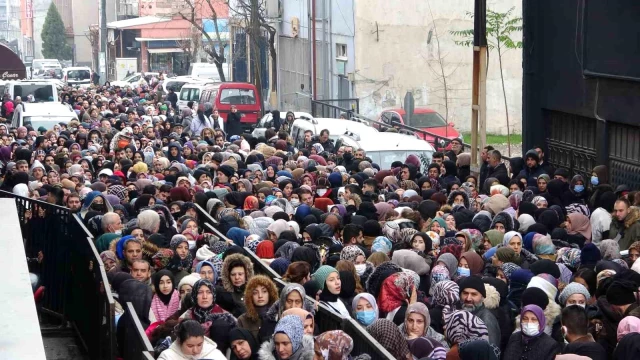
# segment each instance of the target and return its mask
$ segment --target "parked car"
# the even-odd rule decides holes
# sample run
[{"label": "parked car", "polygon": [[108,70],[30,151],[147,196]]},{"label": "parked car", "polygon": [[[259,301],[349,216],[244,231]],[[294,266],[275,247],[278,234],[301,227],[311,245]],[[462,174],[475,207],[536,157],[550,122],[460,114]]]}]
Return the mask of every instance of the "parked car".
[{"label": "parked car", "polygon": [[329,139],[335,143],[343,135],[348,135],[359,134],[359,136],[378,134],[378,130],[364,123],[342,119],[326,118],[301,117],[293,122],[290,134],[294,142],[294,147],[299,148],[304,147],[304,133],[308,130],[312,132],[312,138],[317,138],[323,129],[329,130]]},{"label": "parked car", "polygon": [[[435,134],[439,137],[447,139],[452,139],[460,137],[460,133],[455,129],[453,123],[447,123],[445,119],[437,112],[431,108],[423,107],[415,107],[411,121],[407,122],[405,110],[400,108],[386,109],[381,112],[379,121],[391,125],[393,121]],[[427,141],[435,146],[435,137],[433,136],[417,132],[416,136]],[[438,147],[443,146],[439,142]]]},{"label": "parked car", "polygon": [[364,135],[357,133],[341,135],[337,141],[336,146],[351,146],[355,149],[364,149],[366,157],[370,158],[372,162],[378,164],[381,169],[389,169],[392,163],[396,161],[404,162],[409,155],[416,155],[422,160],[423,164],[430,164],[435,150],[429,143],[410,135],[388,132],[379,132],[381,133],[369,134]]},{"label": "parked car", "polygon": [[90,86],[92,82],[92,73],[90,67],[70,67],[62,69],[63,79],[62,77],[63,82],[70,86],[76,86],[85,88]]},{"label": "parked car", "polygon": [[[273,117],[271,112],[269,112],[264,115],[256,125],[252,132],[252,136],[255,138],[265,136],[265,133],[268,128],[273,127]],[[294,112],[294,118],[297,119],[305,118],[308,119],[313,119],[313,116],[311,114],[304,112]],[[281,121],[284,122],[286,116],[286,112],[281,112],[280,115]]]},{"label": "parked car", "polygon": [[[112,81],[111,84],[113,86],[118,86],[122,88],[129,86],[133,87],[137,86],[142,74],[142,73],[137,72],[139,73],[134,73],[126,77],[122,80],[118,81]],[[145,71],[144,76],[159,76],[159,72],[146,72]]]},{"label": "parked car", "polygon": [[56,124],[63,123],[68,124],[70,121],[78,119],[76,112],[74,111],[67,105],[59,103],[32,103],[30,104],[26,104],[24,111],[14,113],[14,119],[16,126],[30,126],[35,129],[37,129],[41,126],[50,131]]}]

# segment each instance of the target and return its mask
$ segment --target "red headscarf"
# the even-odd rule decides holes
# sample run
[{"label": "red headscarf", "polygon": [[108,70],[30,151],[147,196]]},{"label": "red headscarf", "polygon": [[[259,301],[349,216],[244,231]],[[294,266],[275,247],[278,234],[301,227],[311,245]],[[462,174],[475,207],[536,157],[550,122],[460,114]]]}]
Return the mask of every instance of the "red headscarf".
[{"label": "red headscarf", "polygon": [[333,201],[331,199],[325,198],[315,198],[314,203],[314,207],[324,212],[328,212],[328,206],[333,205],[334,205]]},{"label": "red headscarf", "polygon": [[259,209],[259,203],[258,199],[254,196],[248,196],[245,200],[243,206],[243,210],[247,211],[250,210],[255,210]]},{"label": "red headscarf", "polygon": [[408,302],[409,300],[409,291],[415,291],[415,283],[412,276],[403,272],[399,272],[391,275],[383,281],[377,301],[380,310],[386,313],[390,312]]}]

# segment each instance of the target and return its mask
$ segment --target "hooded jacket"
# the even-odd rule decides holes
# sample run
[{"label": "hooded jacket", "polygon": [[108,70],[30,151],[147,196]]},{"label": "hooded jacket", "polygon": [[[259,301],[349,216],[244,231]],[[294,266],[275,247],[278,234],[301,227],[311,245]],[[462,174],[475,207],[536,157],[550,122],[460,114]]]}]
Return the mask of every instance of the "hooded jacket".
[{"label": "hooded jacket", "polygon": [[[221,273],[222,289],[218,289],[216,302],[224,309],[233,314],[237,318],[247,310],[244,302],[244,291],[247,283],[254,276],[253,264],[247,257],[241,254],[233,254],[226,257],[223,264]],[[235,287],[230,279],[231,271],[231,265],[239,263],[238,262],[242,263],[245,271],[245,284],[240,287]]]},{"label": "hooded jacket", "polygon": [[[202,349],[199,355],[194,356],[199,359],[224,360],[227,359],[222,352],[217,349],[216,343],[207,337],[204,337],[204,341]],[[184,355],[181,350],[180,346],[177,341],[174,341],[169,348],[161,353],[158,360],[187,360],[195,358],[191,356]]]},{"label": "hooded jacket", "polygon": [[632,207],[623,222],[621,222],[613,218],[612,219],[609,232],[609,238],[614,239],[619,235],[621,237],[618,242],[620,250],[627,250],[632,243],[640,238],[640,210]]}]

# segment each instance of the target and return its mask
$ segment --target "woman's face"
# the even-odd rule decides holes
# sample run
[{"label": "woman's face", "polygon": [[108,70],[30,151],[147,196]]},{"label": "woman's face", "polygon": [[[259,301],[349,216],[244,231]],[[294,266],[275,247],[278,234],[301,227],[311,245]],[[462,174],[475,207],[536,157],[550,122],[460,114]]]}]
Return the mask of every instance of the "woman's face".
[{"label": "woman's face", "polygon": [[199,273],[202,279],[206,279],[213,283],[215,279],[214,272],[213,268],[211,266],[205,265],[203,266],[202,266]]},{"label": "woman's face", "polygon": [[538,188],[541,193],[546,191],[547,187],[547,183],[546,180],[542,179],[538,179],[537,182]]},{"label": "woman's face", "polygon": [[250,344],[246,340],[242,339],[238,339],[231,342],[231,348],[234,353],[238,359],[243,360],[250,359],[253,354],[252,353]]},{"label": "woman's face", "polygon": [[519,255],[521,251],[522,247],[522,239],[518,236],[513,236],[510,240],[508,246],[513,249],[515,253]]},{"label": "woman's face", "polygon": [[237,186],[237,191],[242,192],[246,191],[245,185],[241,182],[239,182],[235,185]]},{"label": "woman's face", "polygon": [[431,228],[430,230],[435,232],[439,234],[442,228],[438,222],[436,221],[434,221],[431,226]]},{"label": "woman's face", "polygon": [[116,262],[112,259],[106,259],[106,261],[104,261],[104,264],[106,272],[107,272],[111,270],[116,266]]},{"label": "woman's face", "polygon": [[337,295],[340,293],[341,287],[341,281],[339,275],[340,274],[336,272],[332,272],[327,278],[326,282],[326,286],[330,293]]},{"label": "woman's face", "polygon": [[180,258],[182,260],[186,259],[189,251],[188,244],[187,242],[183,242],[179,244],[176,249],[176,253]]},{"label": "woman's face", "polygon": [[574,305],[578,305],[584,308],[585,307],[587,302],[585,296],[582,294],[572,294],[566,301],[566,306]]},{"label": "woman's face", "polygon": [[299,292],[294,290],[290,292],[287,296],[285,304],[285,310],[287,310],[293,308],[302,308],[303,306],[303,301],[301,296]]},{"label": "woman's face", "polygon": [[285,197],[288,198],[290,197],[293,190],[293,188],[292,184],[289,183],[284,187],[283,192]]},{"label": "woman's face", "polygon": [[455,219],[453,215],[448,215],[445,220],[448,228],[450,230],[455,230],[456,228],[456,224]]},{"label": "woman's face", "polygon": [[456,205],[464,205],[464,197],[461,195],[457,195],[454,197],[453,204]]},{"label": "woman's face", "polygon": [[286,360],[291,358],[293,354],[293,345],[291,341],[288,336],[284,333],[278,333],[274,335],[274,343],[278,357],[278,359]]},{"label": "woman's face", "polygon": [[139,162],[143,161],[142,155],[138,153],[135,153],[133,157],[134,162]]},{"label": "woman's face", "polygon": [[521,323],[524,324],[539,324],[539,322],[536,316],[533,312],[529,311],[526,311],[522,316]]},{"label": "woman's face", "polygon": [[199,307],[203,308],[207,308],[213,305],[213,295],[211,291],[207,286],[203,285],[197,290],[197,303]]},{"label": "woman's face", "polygon": [[269,302],[269,294],[267,288],[263,286],[257,286],[252,292],[252,298],[254,305],[254,306],[259,307],[266,306]]},{"label": "woman's face", "polygon": [[457,191],[459,189],[459,185],[458,184],[454,184],[453,186],[452,184],[451,191]]},{"label": "woman's face", "polygon": [[373,310],[373,306],[372,305],[368,300],[364,298],[360,298],[357,304],[356,311],[358,312],[365,311],[369,311]]},{"label": "woman's face", "polygon": [[171,294],[173,290],[173,284],[170,277],[165,275],[160,280],[159,285],[159,289],[158,289],[162,294],[167,295]]},{"label": "woman's face", "polygon": [[303,180],[303,185],[305,185],[312,186],[312,182],[310,178],[309,177],[305,177]]},{"label": "woman's face", "polygon": [[423,236],[415,236],[412,241],[411,245],[413,249],[420,251],[424,251],[425,249],[425,243],[423,238],[421,237]]},{"label": "woman's face", "polygon": [[639,251],[635,249],[631,249],[630,251],[629,249],[629,260],[630,260],[632,264],[639,258],[640,258],[640,253]]},{"label": "woman's face", "polygon": [[462,257],[459,261],[459,267],[469,269],[469,266],[467,261],[466,258]]},{"label": "woman's face", "polygon": [[366,258],[362,255],[358,255],[355,260],[355,265],[365,264],[366,262]]},{"label": "woman's face", "polygon": [[485,238],[483,242],[483,246],[485,250],[487,250],[491,249],[492,245],[489,239]]},{"label": "woman's face", "polygon": [[189,357],[194,357],[199,355],[202,351],[203,346],[204,342],[204,336],[199,336],[197,337],[190,337],[180,344],[181,350],[183,354]]},{"label": "woman's face", "polygon": [[421,190],[427,190],[431,189],[431,183],[429,181],[425,181],[422,185]]},{"label": "woman's face", "polygon": [[494,225],[494,229],[499,231],[504,234],[507,231],[502,223],[497,223]]},{"label": "woman's face", "polygon": [[268,169],[267,167],[267,176],[269,177],[273,177],[275,176],[275,172],[273,167],[269,167]]},{"label": "woman's face", "polygon": [[186,228],[186,229],[190,230],[193,234],[197,234],[198,232],[198,227],[196,222],[192,220],[190,220],[187,225]]},{"label": "woman's face", "polygon": [[230,275],[231,281],[234,287],[240,287],[246,283],[246,278],[245,271],[244,267],[240,266],[232,268]]},{"label": "woman's face", "polygon": [[418,313],[410,313],[405,323],[409,339],[414,339],[423,336],[425,332],[425,317]]},{"label": "woman's face", "polygon": [[142,229],[136,229],[131,232],[131,235],[135,237],[136,239],[142,243],[146,242],[145,241],[144,233]]},{"label": "woman's face", "polygon": [[281,198],[283,197],[283,193],[280,191],[276,191],[274,194],[275,197],[277,198]]}]

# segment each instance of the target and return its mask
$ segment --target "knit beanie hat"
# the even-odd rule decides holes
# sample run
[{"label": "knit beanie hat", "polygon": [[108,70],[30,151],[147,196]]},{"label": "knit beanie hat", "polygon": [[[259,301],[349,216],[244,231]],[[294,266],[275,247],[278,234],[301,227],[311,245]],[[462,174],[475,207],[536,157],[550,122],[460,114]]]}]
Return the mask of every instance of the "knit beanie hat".
[{"label": "knit beanie hat", "polygon": [[596,263],[601,260],[601,255],[600,251],[596,245],[592,243],[587,243],[582,249],[580,256],[581,267],[584,267],[592,269],[594,268]]},{"label": "knit beanie hat", "polygon": [[230,177],[234,175],[235,171],[232,166],[226,165],[222,165],[218,167],[217,171],[219,171],[221,172],[228,177]]},{"label": "knit beanie hat", "polygon": [[[527,288],[531,288],[533,287],[538,288],[545,292],[548,298],[555,300],[558,290],[556,286],[545,279],[539,276],[534,276],[529,282]],[[523,298],[524,300],[524,293]]]},{"label": "knit beanie hat", "polygon": [[486,297],[486,291],[484,283],[480,277],[476,276],[471,276],[463,278],[458,284],[461,294],[466,288],[470,288],[475,290],[482,294],[483,297]]},{"label": "knit beanie hat", "polygon": [[516,259],[516,255],[514,251],[514,250],[508,247],[501,247],[496,250],[496,257],[501,261],[504,263],[510,262],[514,263]]},{"label": "knit beanie hat", "polygon": [[272,241],[268,240],[262,240],[257,246],[256,250],[256,254],[259,258],[264,259],[272,259],[274,256],[274,245]]},{"label": "knit beanie hat", "polygon": [[546,293],[542,290],[536,287],[532,287],[526,289],[522,294],[521,300],[522,302],[522,307],[532,304],[539,306],[543,311],[548,306],[549,302],[549,298]]},{"label": "knit beanie hat", "polygon": [[532,272],[528,269],[517,269],[511,274],[510,283],[527,284],[528,284],[532,277],[534,276]]},{"label": "knit beanie hat", "polygon": [[334,272],[338,273],[338,272],[334,267],[326,265],[322,265],[313,275],[313,280],[318,288],[320,289],[324,289],[326,280],[329,275]]},{"label": "knit beanie hat", "polygon": [[567,301],[569,297],[575,294],[582,294],[585,298],[586,302],[590,300],[590,295],[588,291],[585,286],[577,282],[573,282],[567,285],[566,285],[564,289],[560,294],[558,299],[561,305],[565,306]]},{"label": "knit beanie hat", "polygon": [[551,275],[557,279],[561,277],[560,271],[556,263],[550,260],[546,259],[541,259],[531,264],[530,268],[531,272],[535,275],[540,275],[538,274],[546,273]]},{"label": "knit beanie hat", "polygon": [[177,289],[180,290],[180,288],[184,285],[190,285],[192,288],[196,282],[201,279],[201,277],[199,273],[195,272],[190,274],[183,277],[179,282]]},{"label": "knit beanie hat", "polygon": [[635,293],[638,287],[633,282],[626,280],[615,280],[608,289],[606,293],[606,298],[610,305],[619,305],[619,306],[631,304],[636,301],[635,297]]},{"label": "knit beanie hat", "polygon": [[380,223],[374,220],[367,220],[363,225],[363,236],[376,237],[381,235],[382,233]]}]

